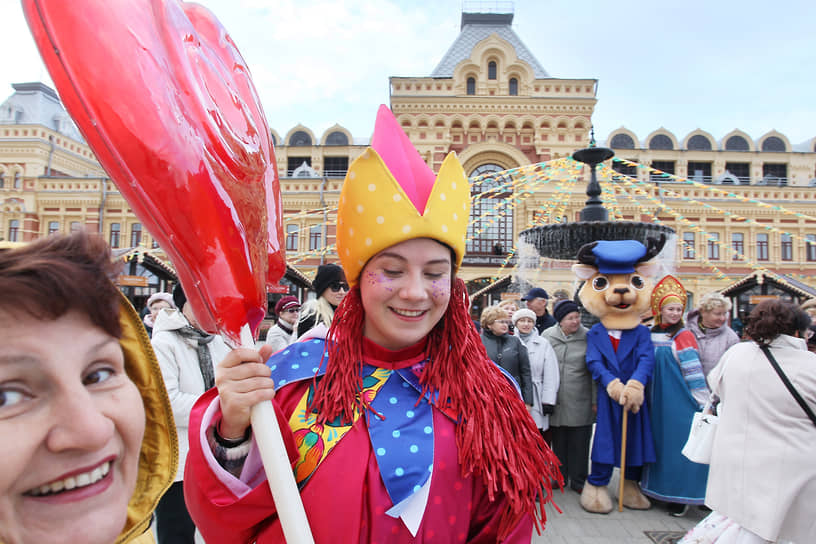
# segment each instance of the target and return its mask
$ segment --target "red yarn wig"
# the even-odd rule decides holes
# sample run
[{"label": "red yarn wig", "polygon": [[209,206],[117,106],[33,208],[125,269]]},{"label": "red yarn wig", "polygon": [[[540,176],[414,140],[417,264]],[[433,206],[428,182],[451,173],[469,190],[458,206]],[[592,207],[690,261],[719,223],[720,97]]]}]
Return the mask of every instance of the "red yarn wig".
[{"label": "red yarn wig", "polygon": [[[557,459],[543,439],[515,389],[488,356],[468,312],[469,300],[463,280],[456,278],[453,283],[450,302],[444,316],[429,334],[427,345],[429,360],[420,379],[425,391],[439,394],[437,407],[457,419],[456,440],[462,477],[474,476],[483,479],[491,500],[495,500],[497,491],[506,497],[506,508],[500,520],[499,538],[503,540],[525,514],[531,515],[539,533],[547,520],[543,505],[552,498],[552,479],[563,487]],[[358,284],[345,297],[335,313],[328,335],[332,354],[324,376],[317,386],[312,406],[326,421],[341,416],[351,422],[353,411],[370,409],[358,394],[362,387],[362,349],[365,314]],[[538,496],[540,507],[535,504]]]}]

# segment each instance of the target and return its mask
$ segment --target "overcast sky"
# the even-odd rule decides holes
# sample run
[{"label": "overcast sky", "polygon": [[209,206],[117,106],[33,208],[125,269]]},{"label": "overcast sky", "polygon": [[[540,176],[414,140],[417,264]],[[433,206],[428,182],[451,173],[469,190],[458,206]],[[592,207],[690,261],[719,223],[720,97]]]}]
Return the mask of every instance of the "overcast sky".
[{"label": "overcast sky", "polygon": [[[816,136],[816,3],[812,0],[688,0],[667,2],[624,0],[515,0],[514,30],[553,78],[598,78],[598,102],[593,119],[598,139],[603,143],[612,130],[625,125],[643,141],[651,131],[663,126],[681,139],[698,127],[719,139],[736,127],[755,139],[775,128],[796,145]],[[203,0],[232,35],[252,71],[270,126],[282,136],[300,122],[319,136],[335,122],[349,129],[357,140],[370,137],[378,104],[389,102],[388,76],[428,76],[458,35],[463,2],[453,0]],[[4,0],[0,3],[0,103],[13,92],[10,83],[38,80],[51,84],[28,31],[19,2]]]}]

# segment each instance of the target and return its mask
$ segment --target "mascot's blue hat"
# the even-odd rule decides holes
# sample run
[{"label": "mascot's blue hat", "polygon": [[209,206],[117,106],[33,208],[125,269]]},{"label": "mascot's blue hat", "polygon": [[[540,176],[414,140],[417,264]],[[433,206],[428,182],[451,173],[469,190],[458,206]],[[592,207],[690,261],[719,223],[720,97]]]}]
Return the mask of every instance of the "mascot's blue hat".
[{"label": "mascot's blue hat", "polygon": [[640,242],[633,240],[611,241],[606,241],[602,240],[597,242],[592,249],[592,253],[595,257],[595,264],[601,274],[629,274],[635,271],[634,265],[643,259],[647,252],[646,247]]}]

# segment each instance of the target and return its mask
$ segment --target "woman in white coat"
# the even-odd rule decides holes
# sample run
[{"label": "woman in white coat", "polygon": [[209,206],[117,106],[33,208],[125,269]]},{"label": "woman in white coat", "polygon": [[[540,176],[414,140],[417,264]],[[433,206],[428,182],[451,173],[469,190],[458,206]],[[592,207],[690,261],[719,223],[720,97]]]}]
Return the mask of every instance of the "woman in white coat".
[{"label": "woman in white coat", "polygon": [[687,535],[682,542],[690,543],[707,542],[747,544],[788,541],[801,544],[813,542],[816,535],[816,467],[812,459],[816,448],[816,426],[786,387],[760,346],[766,345],[794,387],[812,410],[816,410],[816,355],[807,351],[805,339],[810,320],[803,310],[779,300],[761,302],[751,313],[745,331],[752,341],[738,344],[729,349],[707,378],[711,389],[721,400],[719,427],[714,441],[705,503],[715,511]]},{"label": "woman in white coat", "polygon": [[529,309],[520,309],[513,313],[512,320],[516,330],[516,334],[528,350],[533,386],[533,408],[529,411],[546,442],[551,443],[549,432],[549,416],[553,411],[559,385],[559,372],[557,356],[550,344],[545,338],[541,337],[535,327],[536,317],[535,313]]},{"label": "woman in white coat", "polygon": [[189,450],[188,431],[191,410],[198,397],[214,385],[214,367],[231,351],[220,336],[208,334],[198,329],[198,323],[179,283],[173,291],[173,299],[178,309],[164,309],[159,312],[155,322],[151,342],[159,364],[172,409],[177,431],[179,455],[178,460],[178,471],[174,483],[161,500],[156,509],[158,544],[194,543],[195,527],[184,502],[183,479],[186,458]]}]

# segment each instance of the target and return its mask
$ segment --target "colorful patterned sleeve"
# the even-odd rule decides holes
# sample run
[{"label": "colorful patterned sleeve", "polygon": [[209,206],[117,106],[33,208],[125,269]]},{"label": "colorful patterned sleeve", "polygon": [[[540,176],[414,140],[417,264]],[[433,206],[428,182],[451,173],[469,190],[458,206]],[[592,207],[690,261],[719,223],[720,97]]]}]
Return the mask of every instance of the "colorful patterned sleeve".
[{"label": "colorful patterned sleeve", "polygon": [[699,356],[699,349],[695,338],[692,332],[686,329],[682,329],[673,339],[673,351],[687,385],[690,392],[701,408],[704,406],[708,399],[710,394],[706,384]]}]

